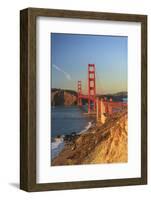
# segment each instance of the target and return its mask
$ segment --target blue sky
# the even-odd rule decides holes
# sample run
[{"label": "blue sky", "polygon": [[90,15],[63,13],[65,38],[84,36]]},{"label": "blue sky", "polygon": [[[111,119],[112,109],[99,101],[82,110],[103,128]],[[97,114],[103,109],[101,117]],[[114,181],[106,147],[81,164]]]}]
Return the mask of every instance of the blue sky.
[{"label": "blue sky", "polygon": [[52,88],[57,88],[77,90],[77,81],[82,79],[82,85],[83,93],[87,93],[87,70],[88,64],[95,64],[96,68],[96,80],[97,94],[114,93],[122,91],[127,91],[127,77],[128,73],[127,64],[128,66],[127,60],[128,38],[125,36],[111,36],[89,35],[73,34],[51,33],[51,59],[52,81]]}]

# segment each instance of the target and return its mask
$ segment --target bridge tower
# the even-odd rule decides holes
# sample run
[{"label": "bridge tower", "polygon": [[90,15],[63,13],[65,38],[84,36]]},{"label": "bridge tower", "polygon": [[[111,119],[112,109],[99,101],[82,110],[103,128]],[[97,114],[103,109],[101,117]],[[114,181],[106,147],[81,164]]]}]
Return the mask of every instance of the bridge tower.
[{"label": "bridge tower", "polygon": [[78,91],[77,104],[80,106],[82,106],[82,97],[81,99],[82,91],[82,82],[80,81],[78,81],[77,89]]},{"label": "bridge tower", "polygon": [[93,102],[93,109],[95,112],[96,108],[96,84],[95,69],[95,65],[93,64],[88,64],[88,113],[91,112],[91,102]]}]

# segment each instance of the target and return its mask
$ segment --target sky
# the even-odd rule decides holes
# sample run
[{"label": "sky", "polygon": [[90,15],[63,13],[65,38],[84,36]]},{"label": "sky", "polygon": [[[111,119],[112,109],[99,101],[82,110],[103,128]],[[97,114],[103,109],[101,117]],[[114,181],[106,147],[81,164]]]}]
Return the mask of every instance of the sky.
[{"label": "sky", "polygon": [[51,87],[54,88],[77,90],[77,81],[80,80],[82,81],[82,88],[83,94],[87,93],[88,64],[95,64],[96,70],[96,90],[97,94],[103,94],[114,93],[123,91],[127,91],[128,62],[127,58],[128,40],[128,36],[112,36],[94,35],[72,34],[55,33],[51,33],[50,39],[52,44],[50,45],[51,51],[51,75],[52,79],[51,83]]}]

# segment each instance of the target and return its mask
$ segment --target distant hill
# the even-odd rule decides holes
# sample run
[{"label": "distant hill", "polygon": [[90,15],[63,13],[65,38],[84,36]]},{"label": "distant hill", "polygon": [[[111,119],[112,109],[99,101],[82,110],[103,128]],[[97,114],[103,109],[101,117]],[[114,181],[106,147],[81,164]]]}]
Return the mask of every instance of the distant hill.
[{"label": "distant hill", "polygon": [[114,96],[120,96],[127,97],[128,93],[125,91],[121,92],[119,92],[112,95]]},{"label": "distant hill", "polygon": [[105,97],[108,99],[112,98],[114,102],[115,101],[122,101],[123,98],[127,98],[128,97],[128,93],[125,91],[120,91],[122,92],[112,93],[114,94],[110,94],[96,95],[101,98],[102,96],[102,98]]},{"label": "distant hill", "polygon": [[51,91],[51,105],[55,106],[62,105],[68,106],[75,105],[77,102],[77,92],[76,92],[72,90],[66,90],[62,89],[52,88]]}]

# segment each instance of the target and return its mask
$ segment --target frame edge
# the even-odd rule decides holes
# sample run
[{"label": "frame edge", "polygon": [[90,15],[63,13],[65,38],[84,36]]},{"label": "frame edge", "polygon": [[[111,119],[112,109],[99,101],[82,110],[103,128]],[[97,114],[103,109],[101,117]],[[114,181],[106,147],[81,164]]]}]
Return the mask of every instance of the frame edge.
[{"label": "frame edge", "polygon": [[36,49],[35,41],[36,39],[34,34],[35,30],[34,22],[35,22],[31,11],[27,8],[20,11],[20,189],[27,191],[32,191],[36,183],[36,126],[36,78],[35,47]]},{"label": "frame edge", "polygon": [[27,133],[28,131],[28,66],[27,68],[28,64],[28,9],[23,9],[25,10],[20,11],[20,189],[28,191],[28,181],[29,183],[28,176],[28,169],[29,171],[28,164],[28,151],[27,153],[28,143],[27,145],[28,137]]}]

